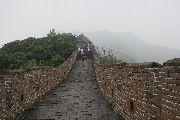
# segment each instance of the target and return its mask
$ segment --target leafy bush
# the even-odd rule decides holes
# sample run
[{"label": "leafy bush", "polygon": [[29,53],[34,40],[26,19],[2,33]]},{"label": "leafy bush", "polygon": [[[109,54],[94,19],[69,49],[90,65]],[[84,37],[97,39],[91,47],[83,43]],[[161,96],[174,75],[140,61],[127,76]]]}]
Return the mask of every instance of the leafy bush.
[{"label": "leafy bush", "polygon": [[45,37],[40,38],[30,37],[21,41],[19,40],[14,41],[6,44],[1,48],[0,49],[0,72],[7,70],[30,67],[35,66],[58,66],[64,62],[72,53],[75,50],[76,46],[76,41],[77,43],[76,37],[70,34],[57,34],[53,28],[48,35]]}]

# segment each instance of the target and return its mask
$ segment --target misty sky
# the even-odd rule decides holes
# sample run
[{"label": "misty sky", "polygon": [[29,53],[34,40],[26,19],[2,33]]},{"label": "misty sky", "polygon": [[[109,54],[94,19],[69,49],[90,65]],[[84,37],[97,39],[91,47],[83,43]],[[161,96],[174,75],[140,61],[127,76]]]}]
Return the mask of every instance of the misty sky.
[{"label": "misty sky", "polygon": [[43,36],[47,34],[51,28],[55,28],[56,31],[79,32],[92,32],[100,30],[106,30],[114,32],[131,32],[135,34],[142,39],[150,43],[168,47],[173,48],[180,49],[180,0],[0,0],[0,46],[8,42],[18,39],[23,39],[32,36],[38,37]]}]

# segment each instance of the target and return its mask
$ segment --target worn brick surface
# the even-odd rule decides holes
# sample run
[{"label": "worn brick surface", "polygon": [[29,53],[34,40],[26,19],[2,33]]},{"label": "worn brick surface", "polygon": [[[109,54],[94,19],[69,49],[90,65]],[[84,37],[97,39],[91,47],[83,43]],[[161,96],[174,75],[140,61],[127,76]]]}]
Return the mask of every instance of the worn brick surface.
[{"label": "worn brick surface", "polygon": [[85,64],[84,68],[82,65],[82,61],[77,60],[74,66],[74,67],[70,73],[69,77],[64,81],[60,84],[58,88],[52,91],[50,95],[49,95],[43,100],[38,104],[37,104],[34,109],[36,109],[30,113],[24,120],[41,119],[50,119],[71,120],[118,120],[119,118],[110,107],[106,101],[101,93],[96,81],[95,76],[93,65],[93,61],[92,59],[88,59],[84,62]]}]

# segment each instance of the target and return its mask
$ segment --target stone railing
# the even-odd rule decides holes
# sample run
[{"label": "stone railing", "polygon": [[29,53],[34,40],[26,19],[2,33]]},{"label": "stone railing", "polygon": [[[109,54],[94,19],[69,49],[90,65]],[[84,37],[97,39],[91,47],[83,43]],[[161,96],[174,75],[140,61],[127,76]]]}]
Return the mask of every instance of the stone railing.
[{"label": "stone railing", "polygon": [[77,53],[76,49],[73,53],[64,63],[57,67],[41,67],[29,68],[24,70],[20,69],[16,70],[8,71],[5,72],[0,75],[0,119],[14,119],[17,115],[22,113],[24,111],[34,103],[46,93],[48,92],[58,84],[62,82],[67,76],[72,67],[75,62],[77,54]]},{"label": "stone railing", "polygon": [[81,37],[89,44],[90,44],[94,59],[94,64],[96,76],[97,81],[102,92],[106,99],[110,102],[113,107],[115,112],[123,116],[124,120],[149,120],[147,119],[154,120],[180,120],[180,59],[175,59],[168,61],[162,65],[154,62],[150,63],[137,63],[131,64],[127,63],[111,64],[100,64],[96,55],[96,51],[93,45],[86,37]]}]

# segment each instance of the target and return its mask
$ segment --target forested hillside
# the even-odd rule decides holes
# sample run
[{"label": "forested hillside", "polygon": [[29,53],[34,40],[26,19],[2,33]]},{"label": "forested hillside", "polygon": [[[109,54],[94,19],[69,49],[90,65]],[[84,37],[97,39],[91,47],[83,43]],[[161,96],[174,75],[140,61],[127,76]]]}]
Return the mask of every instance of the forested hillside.
[{"label": "forested hillside", "polygon": [[35,66],[57,66],[63,63],[72,53],[75,50],[76,46],[76,41],[77,43],[76,37],[70,34],[57,34],[53,28],[48,35],[45,37],[40,38],[30,37],[26,39],[22,40],[17,40],[6,44],[1,48],[0,49],[0,72],[7,70],[30,67]]}]

